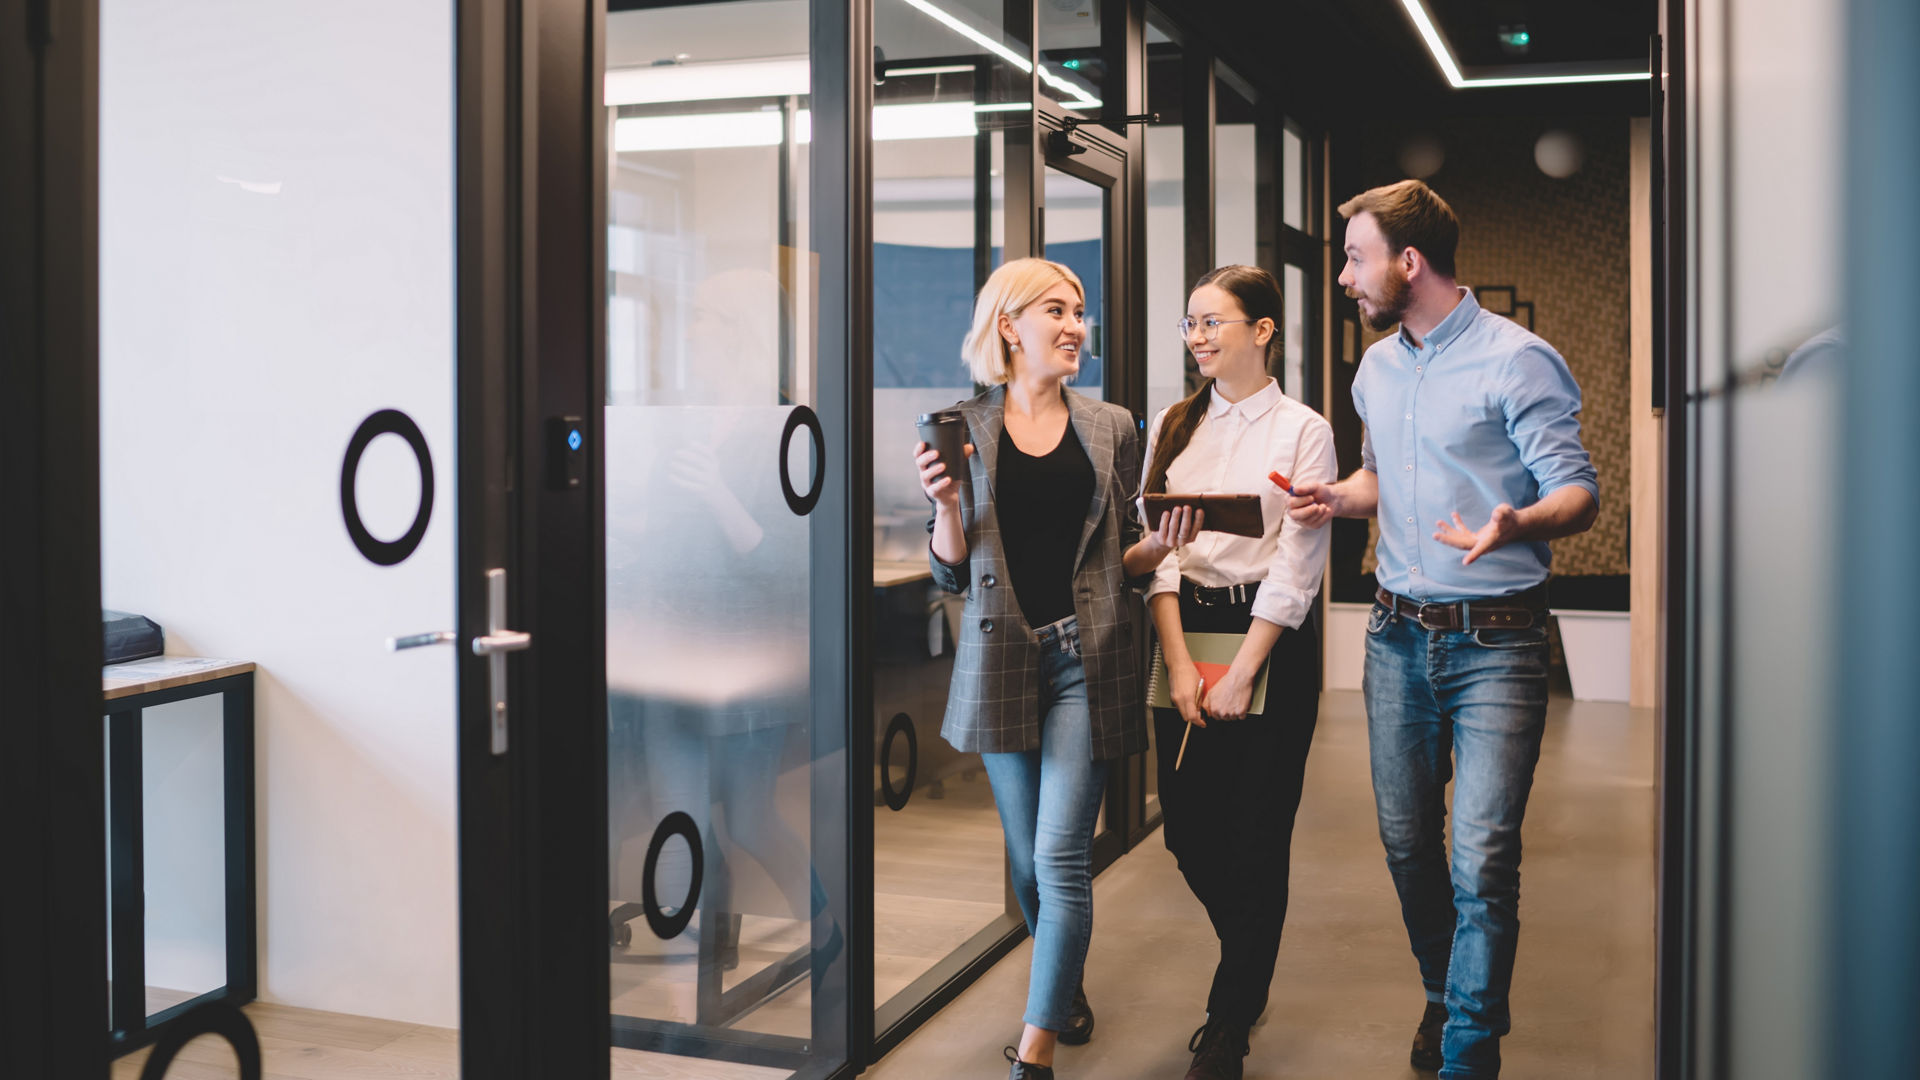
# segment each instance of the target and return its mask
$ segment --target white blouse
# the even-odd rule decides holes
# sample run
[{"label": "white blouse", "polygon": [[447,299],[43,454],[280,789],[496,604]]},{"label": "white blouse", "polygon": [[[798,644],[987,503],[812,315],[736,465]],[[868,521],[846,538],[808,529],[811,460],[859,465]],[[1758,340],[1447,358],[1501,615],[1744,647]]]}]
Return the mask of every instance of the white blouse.
[{"label": "white blouse", "polygon": [[[1322,581],[1330,543],[1331,528],[1309,529],[1288,519],[1288,495],[1269,480],[1268,473],[1278,471],[1295,483],[1304,481],[1335,482],[1337,463],[1331,425],[1313,409],[1283,394],[1271,378],[1265,388],[1236,403],[1228,402],[1216,391],[1190,443],[1169,466],[1165,490],[1169,493],[1259,493],[1265,533],[1257,539],[1204,530],[1189,544],[1168,555],[1158,568],[1146,596],[1178,591],[1182,575],[1209,588],[1260,582],[1251,614],[1284,627],[1297,629],[1305,622]],[[1145,449],[1144,468],[1149,470],[1168,410],[1162,410],[1154,419]],[[1143,522],[1146,518],[1144,497],[1139,504]]]}]

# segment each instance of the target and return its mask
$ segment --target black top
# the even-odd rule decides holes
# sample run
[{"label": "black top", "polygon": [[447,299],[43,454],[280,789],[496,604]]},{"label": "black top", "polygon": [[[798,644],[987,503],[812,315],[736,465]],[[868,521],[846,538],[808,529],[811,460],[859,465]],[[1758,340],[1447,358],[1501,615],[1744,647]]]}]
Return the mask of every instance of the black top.
[{"label": "black top", "polygon": [[1072,583],[1075,559],[1094,488],[1093,465],[1069,422],[1057,446],[1039,458],[1023,453],[1003,428],[994,494],[1006,563],[1020,608],[1029,625],[1038,629],[1075,613]]}]

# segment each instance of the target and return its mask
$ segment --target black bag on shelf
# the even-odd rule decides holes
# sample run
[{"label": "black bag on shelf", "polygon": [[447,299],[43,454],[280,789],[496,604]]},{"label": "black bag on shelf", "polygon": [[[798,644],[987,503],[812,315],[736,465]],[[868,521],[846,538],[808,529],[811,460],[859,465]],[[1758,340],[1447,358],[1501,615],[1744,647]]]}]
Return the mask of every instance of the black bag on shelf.
[{"label": "black bag on shelf", "polygon": [[152,620],[140,615],[103,609],[104,663],[111,664],[157,656],[163,654],[164,640],[162,628]]}]

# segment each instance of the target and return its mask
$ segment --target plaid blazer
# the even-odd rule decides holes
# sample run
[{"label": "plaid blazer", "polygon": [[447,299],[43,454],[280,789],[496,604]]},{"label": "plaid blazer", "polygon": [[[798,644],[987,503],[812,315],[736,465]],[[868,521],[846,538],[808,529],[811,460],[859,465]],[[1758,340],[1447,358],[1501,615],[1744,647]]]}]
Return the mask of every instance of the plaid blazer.
[{"label": "plaid blazer", "polygon": [[[969,550],[967,562],[950,566],[928,551],[935,583],[947,591],[966,595],[942,735],[961,752],[1011,752],[1035,750],[1040,746],[1041,655],[1009,580],[994,499],[997,454],[1004,426],[1005,387],[999,385],[957,406],[965,414],[975,455],[970,459],[971,503],[961,508]],[[1134,511],[1141,477],[1141,452],[1137,425],[1128,410],[1063,388],[1073,428],[1093,465],[1095,481],[1075,562],[1074,594],[1091,720],[1093,760],[1109,760],[1145,750],[1147,741],[1143,678],[1135,636],[1136,583],[1124,579],[1123,553],[1144,531]]]}]

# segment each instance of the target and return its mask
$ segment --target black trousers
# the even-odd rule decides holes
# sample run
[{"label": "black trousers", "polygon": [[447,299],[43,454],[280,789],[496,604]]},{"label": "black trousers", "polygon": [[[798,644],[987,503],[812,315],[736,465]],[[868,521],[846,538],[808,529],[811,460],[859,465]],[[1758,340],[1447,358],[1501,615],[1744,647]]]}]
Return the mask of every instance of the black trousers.
[{"label": "black trousers", "polygon": [[[1319,706],[1320,673],[1317,632],[1311,617],[1300,630],[1284,629],[1272,652],[1266,713],[1234,721],[1215,721],[1193,731],[1182,766],[1174,768],[1186,725],[1176,710],[1156,709],[1154,717],[1164,838],[1190,888],[1205,907],[1220,943],[1220,955],[1206,1009],[1214,1020],[1250,1028],[1266,1008],[1287,906],[1291,837]],[[1251,603],[1208,607],[1181,596],[1182,629],[1199,632],[1240,633],[1251,625]]]}]

